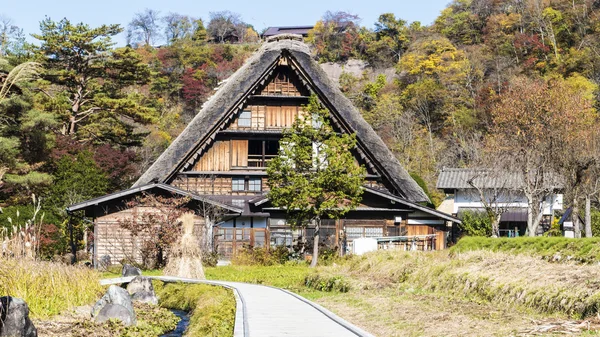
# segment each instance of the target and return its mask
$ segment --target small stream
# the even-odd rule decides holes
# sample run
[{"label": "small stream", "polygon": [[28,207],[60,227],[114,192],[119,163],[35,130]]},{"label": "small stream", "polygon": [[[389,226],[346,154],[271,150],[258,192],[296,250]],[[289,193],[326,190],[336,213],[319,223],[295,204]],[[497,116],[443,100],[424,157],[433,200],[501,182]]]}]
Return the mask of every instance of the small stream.
[{"label": "small stream", "polygon": [[159,337],[179,337],[183,336],[184,333],[188,326],[190,322],[190,320],[189,313],[185,311],[172,309],[171,312],[173,312],[180,320],[177,325],[175,329]]}]

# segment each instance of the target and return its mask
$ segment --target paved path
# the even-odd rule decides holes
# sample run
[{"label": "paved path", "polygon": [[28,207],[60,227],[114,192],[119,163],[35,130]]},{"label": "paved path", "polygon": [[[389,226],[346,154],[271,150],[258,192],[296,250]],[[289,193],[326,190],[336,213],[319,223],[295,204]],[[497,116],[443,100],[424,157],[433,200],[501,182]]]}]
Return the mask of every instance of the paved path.
[{"label": "paved path", "polygon": [[[168,277],[151,277],[167,282],[205,283],[224,286],[233,289],[236,296],[237,305],[234,337],[349,337],[373,337],[373,336],[316,304],[288,291],[266,286],[242,283],[217,281],[206,281]],[[133,278],[120,278],[111,280],[103,280],[103,284],[127,282]]]}]

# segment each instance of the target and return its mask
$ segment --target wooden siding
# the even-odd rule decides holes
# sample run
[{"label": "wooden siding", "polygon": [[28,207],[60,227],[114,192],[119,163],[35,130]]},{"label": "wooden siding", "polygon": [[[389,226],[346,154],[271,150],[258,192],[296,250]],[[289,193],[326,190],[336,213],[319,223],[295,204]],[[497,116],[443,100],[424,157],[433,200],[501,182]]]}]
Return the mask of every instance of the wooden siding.
[{"label": "wooden siding", "polygon": [[[180,177],[174,180],[171,185],[187,191],[193,192],[200,195],[255,195],[263,192],[257,191],[232,191],[232,177],[222,177],[212,176],[210,177]],[[261,178],[263,191],[268,190],[266,178]]]},{"label": "wooden siding", "polygon": [[446,248],[446,235],[447,237],[446,231],[436,228],[432,226],[424,225],[407,225],[408,236],[421,235],[429,235],[436,234],[435,247],[436,250],[441,250]]},{"label": "wooden siding", "polygon": [[141,262],[141,254],[139,253],[140,239],[138,238],[134,238],[128,230],[121,228],[119,222],[98,220],[95,225],[95,248],[96,259],[100,259],[105,256],[110,256],[110,260],[112,264],[118,263],[123,260],[127,260],[132,259],[136,262]]},{"label": "wooden siding", "polygon": [[199,171],[229,171],[231,159],[230,154],[231,146],[230,141],[216,141],[201,157],[196,164],[192,170]]},{"label": "wooden siding", "polygon": [[298,116],[302,114],[302,107],[299,105],[287,104],[264,104],[260,105],[249,105],[242,110],[251,111],[251,122],[249,126],[242,126],[238,125],[239,113],[227,128],[227,130],[277,130],[291,127]]},{"label": "wooden siding", "polygon": [[299,114],[301,114],[301,108],[297,106],[266,106],[266,118],[265,127],[268,129],[279,129],[288,128],[292,127],[292,126]]},{"label": "wooden siding", "polygon": [[[282,66],[279,66],[274,73],[273,77],[265,87],[260,91],[260,95],[272,95],[295,96],[301,96],[302,94],[299,88],[303,87],[299,80],[292,70],[289,67],[282,64]],[[305,89],[301,91],[307,91]]]},{"label": "wooden siding", "polygon": [[248,167],[248,140],[231,140],[231,167]]},{"label": "wooden siding", "polygon": [[434,234],[434,228],[426,225],[408,225],[407,228],[407,236],[423,235],[427,235]]},{"label": "wooden siding", "polygon": [[[148,235],[142,232],[137,236],[132,236],[130,231],[121,227],[122,220],[130,220],[137,215],[139,219],[140,215],[147,212],[154,213],[159,212],[159,209],[148,207],[137,207],[123,210],[106,215],[95,219],[94,224],[95,241],[94,245],[95,249],[95,258],[97,261],[106,255],[110,256],[112,265],[122,261],[142,263],[142,255],[140,249],[144,240],[148,239]],[[203,230],[204,219],[199,216],[194,216],[194,231],[202,234]]]}]

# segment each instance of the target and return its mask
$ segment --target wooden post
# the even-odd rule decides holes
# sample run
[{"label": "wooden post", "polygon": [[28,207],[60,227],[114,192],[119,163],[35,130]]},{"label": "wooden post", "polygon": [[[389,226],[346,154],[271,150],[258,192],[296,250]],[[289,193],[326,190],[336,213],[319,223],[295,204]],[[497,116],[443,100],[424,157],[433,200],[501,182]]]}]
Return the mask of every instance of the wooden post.
[{"label": "wooden post", "polygon": [[69,236],[69,241],[71,249],[71,253],[74,255],[74,259],[76,262],[76,248],[74,240],[74,236],[73,221],[72,216],[69,216],[68,224]]}]

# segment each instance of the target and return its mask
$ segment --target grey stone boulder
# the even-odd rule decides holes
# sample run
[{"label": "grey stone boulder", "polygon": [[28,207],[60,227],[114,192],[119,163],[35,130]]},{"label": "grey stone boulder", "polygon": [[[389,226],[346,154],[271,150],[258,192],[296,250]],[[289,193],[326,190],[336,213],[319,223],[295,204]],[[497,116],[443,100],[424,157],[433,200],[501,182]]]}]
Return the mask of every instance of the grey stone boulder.
[{"label": "grey stone boulder", "polygon": [[158,304],[158,298],[157,298],[151,281],[149,278],[141,276],[136,276],[127,286],[127,290],[133,300],[145,303],[156,305]]},{"label": "grey stone boulder", "polygon": [[0,297],[0,337],[38,337],[37,330],[33,324],[29,317],[29,308],[25,301],[21,299],[8,296]]},{"label": "grey stone boulder", "polygon": [[136,317],[128,309],[121,305],[117,304],[108,304],[103,307],[95,318],[96,323],[102,323],[107,321],[111,319],[120,320],[125,326],[136,325]]},{"label": "grey stone boulder", "polygon": [[123,265],[122,273],[122,277],[125,277],[142,275],[141,270],[138,268],[133,266],[133,265],[132,265],[127,264]]},{"label": "grey stone boulder", "polygon": [[111,257],[108,255],[102,255],[98,260],[98,267],[104,270],[111,266],[112,262],[111,261]]},{"label": "grey stone boulder", "polygon": [[108,289],[104,296],[99,300],[95,304],[92,309],[92,317],[97,317],[104,307],[111,304],[119,305],[127,309],[135,321],[136,316],[133,307],[132,301],[128,292],[124,289],[115,285],[111,285]]}]

